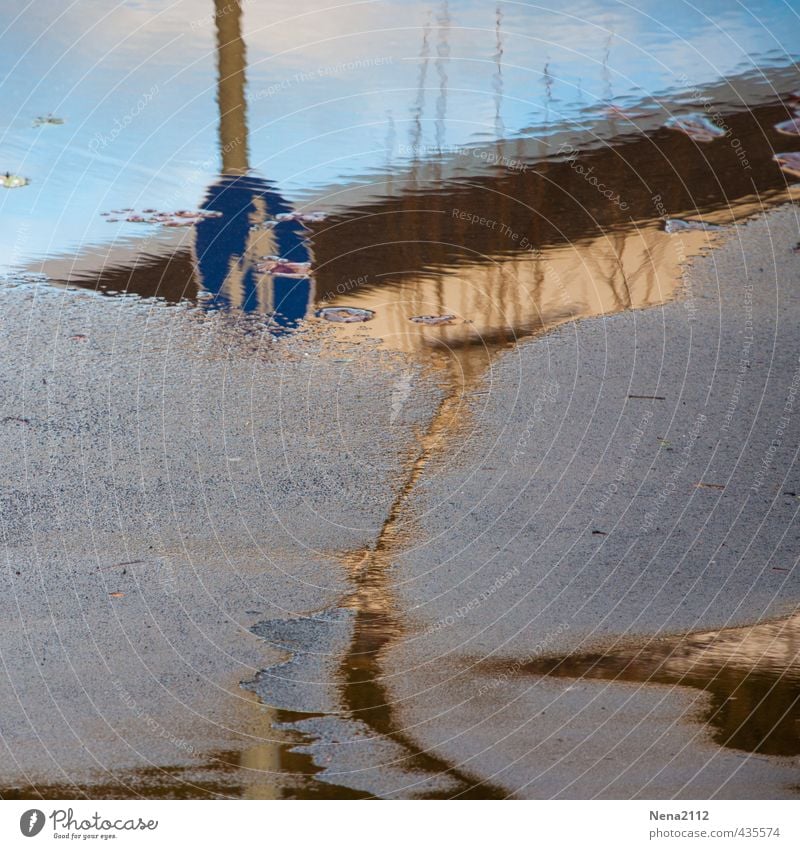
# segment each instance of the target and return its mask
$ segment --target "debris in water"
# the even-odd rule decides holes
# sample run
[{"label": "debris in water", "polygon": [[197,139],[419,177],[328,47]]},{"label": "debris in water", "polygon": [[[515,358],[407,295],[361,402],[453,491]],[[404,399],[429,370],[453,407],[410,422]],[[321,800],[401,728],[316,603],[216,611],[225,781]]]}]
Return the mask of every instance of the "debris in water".
[{"label": "debris in water", "polygon": [[725,131],[699,112],[686,115],[673,117],[667,120],[665,127],[685,133],[696,142],[710,142],[717,138],[725,137]]},{"label": "debris in water", "polygon": [[[153,208],[143,209],[140,214],[131,208],[123,208],[100,213],[108,223],[118,223],[121,219],[128,223],[151,224],[159,224],[169,227],[184,227],[199,223],[207,219],[222,217],[222,212],[212,210],[204,210],[196,211],[180,210],[173,212],[164,212]],[[125,216],[123,219],[111,216]]]},{"label": "debris in water", "polygon": [[37,127],[47,125],[62,125],[65,123],[64,119],[52,115],[52,113],[49,113],[45,116],[38,116],[34,121],[32,126]]},{"label": "debris in water", "polygon": [[784,121],[774,125],[774,129],[778,132],[787,135],[797,136],[800,135],[800,117],[796,117],[786,121]]},{"label": "debris in water", "polygon": [[318,310],[317,316],[329,321],[341,323],[346,323],[365,322],[371,320],[375,314],[373,310],[347,307],[329,307]]},{"label": "debris in water", "polygon": [[785,173],[800,177],[800,152],[788,152],[786,153],[779,153],[774,155],[773,159]]},{"label": "debris in water", "polygon": [[304,213],[295,212],[289,213],[281,213],[275,216],[275,221],[279,223],[289,221],[295,221],[301,223],[318,223],[324,221],[327,217],[326,213],[319,211]]},{"label": "debris in water", "polygon": [[450,324],[455,320],[456,316],[452,314],[444,314],[442,315],[424,315],[411,317],[409,320],[415,323],[433,326],[446,325]]},{"label": "debris in water", "polygon": [[311,262],[306,262],[292,261],[276,256],[267,256],[260,258],[264,261],[255,266],[257,271],[263,273],[267,273],[278,276],[304,278],[309,276],[311,272]]},{"label": "debris in water", "polygon": [[792,106],[792,108],[796,108],[800,107],[800,90],[795,90],[783,96],[782,101],[787,104]]},{"label": "debris in water", "polygon": [[701,230],[710,231],[723,229],[720,225],[713,224],[691,219],[681,220],[683,219],[666,219],[664,223],[664,231],[669,234],[689,230]]},{"label": "debris in water", "polygon": [[31,181],[27,178],[16,175],[12,175],[10,172],[6,172],[0,178],[3,188],[14,188],[27,186]]}]

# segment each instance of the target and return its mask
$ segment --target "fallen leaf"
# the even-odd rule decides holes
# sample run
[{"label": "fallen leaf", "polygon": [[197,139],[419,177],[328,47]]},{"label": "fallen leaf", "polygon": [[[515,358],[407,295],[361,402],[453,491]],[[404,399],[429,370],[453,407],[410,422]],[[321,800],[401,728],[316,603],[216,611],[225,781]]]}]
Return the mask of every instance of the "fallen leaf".
[{"label": "fallen leaf", "polygon": [[784,172],[794,176],[800,177],[800,152],[787,152],[775,154],[772,158]]},{"label": "fallen leaf", "polygon": [[454,321],[456,317],[452,314],[445,314],[441,315],[430,315],[412,316],[409,320],[415,323],[431,326],[448,325]]},{"label": "fallen leaf", "polygon": [[347,307],[331,307],[320,309],[316,315],[328,321],[340,323],[348,323],[365,322],[370,320],[374,317],[375,313],[371,310]]},{"label": "fallen leaf", "polygon": [[27,186],[31,181],[27,178],[12,174],[6,171],[4,175],[0,175],[0,184],[5,188],[14,188]]},{"label": "fallen leaf", "polygon": [[778,132],[785,135],[795,136],[800,135],[800,118],[794,118],[774,125],[774,129]]},{"label": "fallen leaf", "polygon": [[671,234],[677,232],[691,230],[713,231],[723,229],[720,225],[713,224],[691,219],[666,219],[664,223],[664,231]]},{"label": "fallen leaf", "polygon": [[712,122],[704,115],[700,113],[694,113],[682,116],[674,116],[665,123],[666,128],[682,132],[695,141],[702,142],[710,142],[725,135],[725,131]]}]

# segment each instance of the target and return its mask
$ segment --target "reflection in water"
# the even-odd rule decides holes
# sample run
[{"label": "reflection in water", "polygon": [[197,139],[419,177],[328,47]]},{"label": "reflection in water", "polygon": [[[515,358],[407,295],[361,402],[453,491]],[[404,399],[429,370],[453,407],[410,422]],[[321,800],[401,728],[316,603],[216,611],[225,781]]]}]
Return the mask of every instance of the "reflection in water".
[{"label": "reflection in water", "polygon": [[419,66],[416,98],[412,110],[412,120],[410,125],[409,142],[412,157],[416,159],[422,156],[421,145],[423,135],[422,117],[424,113],[426,84],[430,59],[430,36],[431,24],[429,18],[424,25],[422,36],[422,44],[419,56]]},{"label": "reflection in water", "polygon": [[240,176],[224,176],[209,189],[202,208],[222,212],[222,217],[205,219],[195,227],[196,277],[203,304],[208,308],[221,308],[270,315],[275,334],[294,326],[306,316],[313,304],[313,284],[310,278],[298,278],[259,272],[256,267],[262,257],[275,255],[296,262],[309,262],[311,257],[305,238],[306,232],[302,223],[292,220],[282,221],[265,230],[262,225],[277,215],[290,212],[292,208],[268,182],[248,175]]},{"label": "reflection in water", "polygon": [[494,127],[496,139],[501,140],[505,137],[505,130],[502,117],[502,107],[504,94],[503,87],[503,56],[504,50],[503,43],[504,35],[502,25],[503,16],[502,8],[499,3],[496,8],[495,16],[495,56],[496,70],[492,80],[495,100],[495,110]]},{"label": "reflection in water", "polygon": [[611,651],[536,660],[523,666],[521,671],[528,674],[636,683],[679,685],[706,690],[710,696],[710,704],[704,720],[710,725],[715,742],[731,748],[768,755],[791,756],[800,754],[797,710],[800,703],[800,615],[785,620],[736,629],[721,630],[651,641],[639,647],[627,647]]},{"label": "reflection in water", "polygon": [[457,379],[451,376],[452,391],[444,397],[421,441],[419,454],[409,467],[404,486],[392,506],[374,547],[354,553],[344,559],[355,588],[345,604],[355,611],[353,640],[342,662],[340,673],[347,716],[366,724],[372,732],[399,745],[404,753],[401,764],[403,768],[441,779],[446,776],[453,788],[439,792],[425,792],[424,798],[501,799],[507,795],[501,788],[472,777],[469,772],[421,748],[397,724],[390,693],[383,681],[382,653],[402,634],[399,612],[393,596],[391,573],[392,559],[413,543],[412,493],[426,465],[443,454],[459,424],[463,427],[465,408],[463,388]]},{"label": "reflection in water", "polygon": [[[334,214],[308,228],[298,221],[276,219],[293,208],[275,184],[250,169],[246,97],[246,57],[239,2],[215,0],[221,174],[205,191],[201,208],[223,214],[201,222],[178,243],[155,239],[131,257],[102,255],[81,265],[50,260],[39,267],[56,282],[176,300],[197,299],[203,308],[266,315],[275,335],[289,332],[318,307],[356,307],[376,313],[368,324],[337,326],[337,336],[380,337],[388,347],[420,355],[444,377],[449,390],[434,418],[374,548],[345,557],[354,589],[344,603],[355,611],[354,639],[339,671],[345,714],[403,747],[408,768],[454,779],[460,797],[495,798],[503,794],[422,750],[396,728],[382,679],[381,654],[401,630],[387,571],[393,556],[410,543],[413,511],[407,501],[425,465],[444,450],[463,411],[463,400],[500,347],[573,320],[661,304],[674,296],[683,260],[703,249],[714,236],[707,232],[664,233],[660,218],[689,216],[725,225],[786,197],[786,180],[770,157],[787,142],[772,127],[788,114],[779,102],[723,116],[747,152],[751,167],[745,170],[735,150],[723,140],[700,149],[689,139],[663,129],[637,133],[627,124],[605,148],[580,149],[570,161],[543,135],[513,141],[514,164],[509,164],[504,129],[504,41],[502,8],[496,6],[492,86],[496,140],[491,145],[446,152],[449,82],[451,24],[448,0],[438,6],[434,48],[430,19],[423,29],[410,129],[412,161],[394,166],[395,126],[389,111],[386,175],[375,175],[367,193],[362,183],[337,186]],[[708,719],[720,744],[771,754],[797,754],[800,748],[790,714],[800,692],[796,618],[789,622],[649,644],[641,650],[537,661],[528,673],[700,686],[713,696]],[[274,728],[309,717],[264,707],[255,744],[213,755],[203,767],[138,770],[113,784],[92,786],[91,798],[126,795],[356,798],[364,794],[307,780],[320,769],[294,748],[301,738]],[[315,265],[313,279],[258,272],[264,255]],[[425,96],[433,72],[436,86],[434,113],[435,156],[423,153]],[[554,75],[547,60],[542,72],[545,127],[555,120]],[[410,322],[412,316],[452,314],[456,321],[436,327]],[[610,33],[603,60],[604,100],[611,102]],[[30,795],[73,797],[76,788],[38,787]],[[614,204],[584,175],[592,173],[621,199]]]},{"label": "reflection in water", "polygon": [[36,782],[26,785],[0,786],[0,798],[5,800],[28,799],[126,799],[141,798],[164,799],[223,799],[228,798],[267,799],[326,798],[349,799],[369,798],[369,794],[347,788],[308,780],[320,771],[308,755],[295,751],[296,745],[302,741],[301,735],[281,731],[282,725],[304,719],[310,716],[263,706],[253,694],[238,690],[231,721],[245,736],[238,748],[202,754],[195,764],[151,766],[133,769],[107,769],[93,781],[80,784]]},{"label": "reflection in water", "polygon": [[245,94],[246,80],[246,50],[241,31],[242,10],[239,3],[228,0],[215,0],[215,11],[214,15],[216,26],[218,81],[217,98],[220,118],[219,127],[219,144],[222,157],[224,174],[245,174],[248,170],[248,148]]},{"label": "reflection in water", "polygon": [[206,307],[270,314],[276,334],[305,318],[312,305],[313,287],[310,278],[298,279],[257,272],[257,264],[264,255],[276,255],[293,261],[308,262],[310,258],[302,224],[292,221],[281,222],[270,229],[264,229],[264,224],[293,209],[270,183],[248,173],[248,137],[245,92],[246,80],[246,54],[241,32],[242,11],[239,3],[228,0],[215,0],[215,19],[217,30],[219,131],[222,160],[222,176],[208,191],[202,208],[223,213],[219,218],[207,218],[196,227],[197,287]]},{"label": "reflection in water", "polygon": [[450,54],[449,39],[450,21],[449,0],[442,0],[440,12],[437,17],[438,32],[437,49],[437,56],[435,64],[439,83],[439,90],[436,105],[436,116],[435,133],[437,153],[441,153],[445,147],[446,133],[448,83],[447,71]]},{"label": "reflection in water", "polygon": [[[670,300],[680,282],[680,264],[710,243],[708,233],[664,234],[663,217],[692,217],[725,225],[787,198],[786,177],[772,160],[772,150],[786,142],[772,127],[787,114],[785,105],[774,104],[724,118],[747,151],[752,168],[746,169],[725,139],[699,148],[690,139],[666,130],[620,138],[619,145],[583,151],[566,160],[556,155],[536,158],[537,141],[514,145],[520,167],[493,166],[473,178],[436,179],[446,166],[471,165],[477,152],[489,162],[502,162],[504,145],[458,152],[430,161],[420,156],[407,171],[398,167],[381,198],[365,202],[359,186],[343,186],[337,193],[337,208],[324,221],[308,225],[274,218],[293,209],[274,184],[252,173],[239,174],[247,144],[233,145],[223,159],[223,174],[207,191],[202,207],[224,213],[197,225],[180,245],[150,241],[139,255],[117,262],[106,253],[85,270],[51,260],[39,268],[57,280],[98,290],[158,295],[172,301],[198,297],[205,307],[269,315],[276,334],[296,326],[319,306],[356,306],[376,311],[376,318],[361,334],[382,337],[386,346],[427,355],[435,347],[457,350],[459,360],[483,359],[484,351],[576,319],[655,305]],[[246,130],[245,112],[227,100],[242,89],[220,87],[221,135],[229,146]],[[297,279],[257,272],[256,265],[263,255],[314,263],[313,278]],[[412,315],[456,313],[458,323],[435,331],[410,323]],[[584,175],[597,175],[621,200],[612,203]],[[418,99],[423,97],[429,47],[422,45]]]}]

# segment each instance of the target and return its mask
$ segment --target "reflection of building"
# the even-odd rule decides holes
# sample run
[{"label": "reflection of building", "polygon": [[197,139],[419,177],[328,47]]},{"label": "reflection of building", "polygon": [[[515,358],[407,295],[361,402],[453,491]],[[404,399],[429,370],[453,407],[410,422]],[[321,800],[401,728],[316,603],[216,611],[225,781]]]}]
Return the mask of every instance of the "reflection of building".
[{"label": "reflection of building", "polygon": [[[695,231],[669,237],[654,224],[641,229],[607,234],[577,245],[565,245],[542,252],[523,251],[515,255],[481,256],[435,273],[405,274],[401,283],[370,287],[365,285],[328,301],[334,306],[348,304],[375,310],[375,318],[369,325],[351,327],[342,332],[379,336],[392,348],[408,351],[431,349],[452,350],[462,361],[473,354],[483,363],[485,350],[543,332],[567,321],[664,303],[673,295],[680,278],[680,263],[683,257],[697,252],[708,241],[708,233]],[[457,319],[449,326],[429,327],[411,323],[410,315],[439,315],[454,313]]]},{"label": "reflection of building", "polygon": [[[771,160],[773,140],[766,129],[782,117],[786,107],[771,105],[725,118],[751,154],[753,168],[744,170],[734,148],[723,140],[701,147],[683,135],[667,129],[633,137],[622,145],[580,152],[578,161],[527,158],[524,171],[498,167],[481,176],[430,183],[416,175],[401,185],[397,175],[393,180],[393,196],[366,202],[359,188],[341,190],[336,197],[351,208],[314,229],[317,295],[329,304],[368,307],[377,313],[370,325],[341,332],[371,334],[402,350],[459,349],[462,362],[470,344],[483,362],[482,348],[537,333],[566,321],[659,304],[672,297],[681,280],[680,263],[708,244],[710,234],[694,230],[668,236],[662,229],[660,217],[699,217],[723,225],[763,211],[765,204],[787,199],[785,178]],[[422,327],[409,323],[410,315],[454,313],[463,321],[448,327]],[[598,175],[621,201],[615,204],[583,175]],[[347,281],[364,281],[352,288]]]},{"label": "reflection of building", "polygon": [[607,654],[574,655],[561,658],[542,658],[524,665],[524,670],[529,674],[574,678],[599,679],[609,681],[687,686],[707,690],[711,701],[706,717],[717,743],[746,751],[781,756],[800,755],[800,737],[797,733],[797,711],[800,704],[800,616],[794,615],[786,619],[749,626],[653,640],[641,646],[624,646]]}]

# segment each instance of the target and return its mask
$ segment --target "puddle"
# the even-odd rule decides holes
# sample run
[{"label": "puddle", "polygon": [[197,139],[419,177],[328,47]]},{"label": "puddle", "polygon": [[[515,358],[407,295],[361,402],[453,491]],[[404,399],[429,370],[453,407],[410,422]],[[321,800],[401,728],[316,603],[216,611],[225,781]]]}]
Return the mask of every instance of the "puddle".
[{"label": "puddle", "polygon": [[413,539],[413,521],[410,502],[412,492],[426,465],[447,447],[448,441],[465,423],[463,393],[452,390],[442,401],[421,441],[419,453],[408,469],[405,481],[373,548],[347,556],[345,562],[355,588],[344,604],[355,612],[353,639],[338,672],[342,683],[344,704],[348,715],[362,722],[376,735],[397,745],[403,753],[400,763],[404,769],[416,771],[437,780],[448,779],[444,790],[421,793],[424,798],[501,799],[507,795],[503,790],[473,777],[467,772],[422,749],[396,725],[390,692],[383,683],[382,654],[402,633],[400,617],[393,596],[391,570],[393,556],[401,553]]},{"label": "puddle", "polygon": [[311,780],[323,770],[314,764],[311,756],[297,749],[311,739],[306,735],[282,729],[313,718],[318,715],[274,709],[261,704],[255,695],[243,691],[237,702],[238,728],[249,731],[249,742],[243,741],[236,748],[202,755],[195,764],[149,766],[144,768],[116,770],[78,784],[38,782],[25,785],[0,786],[0,799],[126,799],[141,798],[164,799],[221,799],[234,798],[257,799],[309,799],[320,798],[353,799],[370,798],[370,794],[342,786]]},{"label": "puddle", "polygon": [[[718,79],[719,69],[692,89],[689,64],[678,79],[665,79],[655,63],[644,73],[613,25],[601,38],[589,22],[582,56],[597,48],[599,64],[555,48],[565,22],[558,11],[501,8],[488,12],[479,3],[432,4],[415,26],[401,32],[402,56],[289,74],[276,86],[273,76],[283,63],[247,12],[218,0],[216,15],[190,0],[183,0],[184,24],[172,9],[140,48],[148,51],[136,120],[109,122],[125,131],[97,130],[87,141],[94,175],[107,178],[104,192],[87,177],[84,192],[99,201],[83,217],[85,232],[73,250],[59,250],[66,224],[61,214],[45,256],[32,256],[26,238],[1,255],[11,271],[45,274],[52,284],[194,304],[200,309],[268,315],[275,336],[329,319],[345,323],[369,317],[368,328],[339,327],[342,336],[380,338],[387,347],[427,356],[434,348],[485,361],[485,352],[576,319],[661,304],[676,295],[682,263],[708,246],[710,236],[688,230],[669,240],[662,224],[669,217],[726,226],[789,197],[786,175],[772,157],[791,143],[784,130],[792,119],[798,78],[791,63],[768,46],[746,15],[731,14],[725,25],[752,48]],[[203,115],[217,126],[202,164],[175,187],[168,178],[163,154],[145,187],[131,182],[124,162],[112,176],[105,154],[128,152],[140,166],[153,156],[146,127],[155,119],[171,142],[176,92],[150,77],[172,79],[173,63],[198,91],[215,90],[217,103]],[[328,115],[318,91],[333,91],[359,113],[364,82],[385,80],[386,126],[381,162],[365,162],[357,153],[337,159],[326,149],[324,160],[339,171],[300,168],[311,147],[301,108],[307,97]],[[483,85],[458,86],[460,76],[478,72],[446,58],[464,38],[463,55],[480,57],[484,48],[470,40],[466,20],[491,24],[491,133],[447,117],[472,113],[480,104],[460,102],[467,90],[479,101]],[[535,24],[535,31],[552,30],[555,53],[526,81],[512,60],[522,47],[519,35]],[[630,10],[643,42],[656,54],[707,29],[700,19],[668,30]],[[109,225],[101,209],[176,210],[197,209],[201,216],[171,230],[151,214]],[[33,166],[74,122],[29,139],[30,124],[6,129]],[[377,130],[369,123],[350,141],[339,134],[340,113],[325,136],[330,146],[361,147]],[[294,158],[294,178],[286,177],[284,156],[265,149],[264,121]],[[187,71],[180,52],[203,44],[209,61]],[[59,206],[62,169],[41,186],[49,204]],[[154,52],[152,40],[171,44],[191,19],[191,34],[170,51]],[[352,33],[345,12],[328,11],[326,21]],[[276,126],[272,111],[293,104],[291,116]],[[6,212],[30,218],[34,210],[5,203]],[[74,131],[86,135],[105,113],[105,102],[87,126]],[[453,314],[452,322],[415,322],[414,318]],[[772,16],[784,14],[779,4],[763,3]],[[61,36],[80,23],[67,16]],[[124,7],[118,15],[136,18],[136,9]],[[562,61],[557,80],[549,70]]]},{"label": "puddle", "polygon": [[686,636],[653,640],[638,646],[627,646],[611,651],[538,659],[525,665],[518,671],[522,674],[652,685],[656,684],[691,687],[704,690],[709,694],[709,706],[703,717],[715,742],[721,746],[762,755],[793,756],[800,754],[800,730],[797,710],[800,703],[800,616],[796,615],[787,619],[743,628],[694,633]]},{"label": "puddle", "polygon": [[[620,137],[616,145],[581,153],[578,159],[534,156],[536,144],[524,139],[513,143],[517,158],[527,164],[525,172],[503,170],[466,181],[453,178],[419,188],[429,163],[421,161],[393,177],[392,194],[363,204],[359,193],[344,186],[337,194],[337,210],[321,222],[302,222],[287,214],[292,206],[275,185],[253,174],[220,176],[201,205],[206,214],[199,224],[168,233],[159,228],[140,243],[113,245],[103,251],[33,264],[27,271],[46,274],[54,285],[80,286],[105,294],[128,294],[197,303],[199,309],[270,315],[276,335],[326,320],[357,324],[370,319],[364,328],[339,328],[343,338],[379,338],[389,348],[427,356],[430,349],[458,350],[463,358],[473,349],[502,346],[577,319],[658,305],[676,297],[682,263],[711,245],[714,227],[721,229],[792,197],[772,152],[783,144],[772,125],[787,109],[778,103],[725,117],[752,158],[753,168],[743,169],[735,150],[723,139],[701,147],[663,127],[650,134]],[[625,210],[610,202],[575,169],[578,161],[582,172],[600,174],[624,195]],[[420,321],[421,316],[454,316],[448,322]],[[676,218],[692,222],[677,232]]]},{"label": "puddle", "polygon": [[[61,16],[60,5],[44,0],[12,26],[0,55],[63,95],[32,110],[27,91],[4,93],[5,114],[25,119],[3,129],[5,165],[32,179],[25,187],[8,173],[0,208],[9,225],[0,233],[0,272],[45,275],[49,285],[190,304],[198,310],[267,316],[275,337],[315,328],[350,341],[369,338],[422,359],[447,390],[374,548],[343,557],[354,589],[343,602],[353,632],[335,675],[341,707],[319,703],[315,714],[257,705],[261,741],[212,756],[202,766],[142,769],[90,787],[90,797],[361,798],[369,794],[322,776],[326,742],[352,733],[337,720],[345,720],[390,746],[401,768],[431,780],[420,795],[502,799],[503,793],[421,749],[396,727],[381,669],[382,653],[402,631],[389,579],[392,557],[410,541],[413,525],[409,496],[424,467],[445,449],[463,415],[463,400],[500,348],[575,320],[660,305],[679,295],[682,264],[711,246],[718,235],[711,227],[664,225],[669,219],[725,227],[793,197],[789,184],[800,172],[793,150],[794,115],[784,96],[800,82],[790,51],[798,26],[786,4],[764,0],[726,12],[726,31],[737,48],[707,61],[703,45],[717,41],[716,23],[688,8],[661,26],[657,13],[601,4],[581,21],[554,8],[439,2],[401,9],[406,26],[396,29],[397,1],[319,11],[309,0],[295,0],[285,22],[266,26],[246,7],[180,0],[149,21],[150,3],[124,3],[110,16],[93,0]],[[796,619],[742,631],[699,635],[618,653],[540,661],[528,673],[697,686],[712,694],[707,722],[720,744],[771,755],[800,752],[788,710],[797,698]],[[185,225],[167,228],[157,219],[109,222],[99,213],[107,209],[199,210]],[[1,790],[3,798],[71,798],[80,788],[54,785]],[[50,56],[79,41],[84,48],[69,69],[51,67]],[[104,28],[130,34],[124,49],[105,57]],[[60,27],[49,29],[40,52],[28,50],[38,25],[59,13]],[[390,27],[395,38],[376,56],[373,33]],[[93,71],[102,50],[108,91]],[[668,69],[678,48],[683,59],[679,77]]]}]

